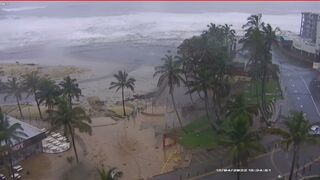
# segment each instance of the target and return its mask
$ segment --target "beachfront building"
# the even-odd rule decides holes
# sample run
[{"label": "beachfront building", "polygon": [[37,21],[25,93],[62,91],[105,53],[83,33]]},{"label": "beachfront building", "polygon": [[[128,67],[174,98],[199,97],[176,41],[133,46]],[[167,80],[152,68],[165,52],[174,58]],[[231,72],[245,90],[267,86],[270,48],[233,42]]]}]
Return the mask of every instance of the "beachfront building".
[{"label": "beachfront building", "polygon": [[21,138],[21,140],[19,141],[13,141],[13,145],[9,147],[4,148],[0,150],[0,167],[4,167],[3,166],[8,159],[8,151],[10,150],[12,159],[14,164],[15,164],[35,154],[42,152],[42,141],[46,136],[45,132],[44,132],[37,128],[26,123],[9,116],[7,116],[10,124],[19,123],[23,129],[23,132],[28,136],[25,138]]},{"label": "beachfront building", "polygon": [[320,18],[318,18],[317,28],[316,39],[316,50],[319,57],[320,55]]},{"label": "beachfront building", "polygon": [[295,33],[288,31],[282,31],[279,35],[279,40],[281,47],[293,56],[305,61],[312,62],[315,69],[320,69],[320,14],[305,12],[302,13],[301,22],[300,33],[299,35]]},{"label": "beachfront building", "polygon": [[320,19],[320,14],[308,12],[303,12],[301,18],[300,36],[305,39],[310,39],[312,43],[314,43],[316,42],[317,32],[317,26],[318,22]]},{"label": "beachfront building", "polygon": [[[300,38],[305,42],[301,43],[296,43],[296,46],[294,46],[297,50],[300,47],[301,50],[312,54],[319,57],[320,48],[320,14],[316,13],[307,12],[303,12],[301,17]],[[320,60],[319,58],[317,59]]]}]

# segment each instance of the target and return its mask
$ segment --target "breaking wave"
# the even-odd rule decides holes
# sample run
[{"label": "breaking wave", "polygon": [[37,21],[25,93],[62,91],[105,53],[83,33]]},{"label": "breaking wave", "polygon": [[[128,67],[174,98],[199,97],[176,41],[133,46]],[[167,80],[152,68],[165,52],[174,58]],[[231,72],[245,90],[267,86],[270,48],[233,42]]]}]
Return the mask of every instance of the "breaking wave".
[{"label": "breaking wave", "polygon": [[12,8],[3,8],[0,10],[7,12],[11,12],[26,11],[39,9],[43,9],[47,7],[44,6],[36,6],[32,7],[26,7]]},{"label": "breaking wave", "polygon": [[[91,43],[118,42],[151,43],[161,44],[162,43],[178,43],[184,39],[200,33],[206,28],[206,25],[212,22],[219,24],[232,24],[234,29],[236,29],[238,34],[241,34],[241,28],[250,14],[233,12],[231,13],[210,13],[188,14],[162,13],[137,13],[124,15],[112,16],[80,17],[58,18],[29,16],[25,17],[19,16],[10,16],[0,20],[0,27],[6,27],[0,29],[0,50],[6,48],[23,46],[42,43],[58,43],[67,46],[73,46]],[[264,15],[262,19],[266,22],[279,27],[284,30],[289,30],[295,32],[299,32],[300,22],[300,14],[288,14],[286,15]],[[28,7],[12,9],[11,10],[26,10]],[[35,8],[44,8],[42,7],[32,7]]]}]

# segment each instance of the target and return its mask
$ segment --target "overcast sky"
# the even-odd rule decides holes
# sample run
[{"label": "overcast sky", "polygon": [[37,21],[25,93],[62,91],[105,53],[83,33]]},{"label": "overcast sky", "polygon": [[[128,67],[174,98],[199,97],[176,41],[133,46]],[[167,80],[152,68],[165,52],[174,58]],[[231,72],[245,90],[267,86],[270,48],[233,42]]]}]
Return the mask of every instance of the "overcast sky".
[{"label": "overcast sky", "polygon": [[[279,14],[302,13],[300,12],[305,11],[320,12],[320,2],[102,2],[90,2],[92,3],[84,2],[66,2],[60,3],[49,2],[45,3],[33,2],[21,3],[23,2],[16,2],[12,3],[6,3],[5,8],[12,8],[36,6],[42,6],[49,7],[56,15],[59,10],[63,11],[65,10],[72,13],[73,9],[77,9],[82,8],[85,14],[99,14],[103,13],[106,14],[111,13],[115,14],[122,13],[126,13],[143,11],[162,12],[185,13],[217,12],[237,12],[256,13]],[[48,9],[42,10],[47,12],[44,14],[50,13]],[[28,11],[24,11],[23,13],[28,13]],[[39,14],[41,11],[39,8]]]}]

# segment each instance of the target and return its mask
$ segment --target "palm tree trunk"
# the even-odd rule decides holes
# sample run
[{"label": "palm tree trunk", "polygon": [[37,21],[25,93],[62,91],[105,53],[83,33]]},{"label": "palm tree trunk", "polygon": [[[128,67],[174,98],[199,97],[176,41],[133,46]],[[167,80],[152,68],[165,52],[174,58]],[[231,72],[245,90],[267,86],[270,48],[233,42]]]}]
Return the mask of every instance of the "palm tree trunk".
[{"label": "palm tree trunk", "polygon": [[204,97],[205,95],[204,99],[205,105],[206,115],[209,122],[210,120],[210,124],[213,130],[215,130],[217,126],[215,124],[213,121],[214,120],[211,120],[209,113],[209,109],[208,105],[209,107],[208,102],[208,94],[206,90],[204,90]]},{"label": "palm tree trunk", "polygon": [[297,151],[296,160],[296,166],[298,170],[299,168],[299,159],[300,161],[299,157],[300,158],[299,154],[300,150],[300,146],[297,146],[297,148],[296,153]]},{"label": "palm tree trunk", "polygon": [[264,104],[265,104],[265,93],[266,89],[265,91],[266,77],[266,71],[264,67],[263,74],[261,84],[261,103]]},{"label": "palm tree trunk", "polygon": [[75,144],[74,135],[74,133],[72,129],[70,124],[68,124],[68,126],[70,133],[72,141],[74,151],[77,163],[78,165],[79,161],[78,156]]},{"label": "palm tree trunk", "polygon": [[53,105],[48,105],[47,110],[48,118],[50,122],[52,119],[52,115]]},{"label": "palm tree trunk", "polygon": [[183,126],[178,112],[177,109],[175,102],[175,100],[172,92],[170,92],[171,98],[172,98],[172,102],[174,107],[174,109],[176,113],[176,115],[178,119],[181,129],[183,129]]},{"label": "palm tree trunk", "polygon": [[22,119],[23,117],[23,116],[20,104],[18,97],[16,95],[16,99],[19,110],[21,117]]},{"label": "palm tree trunk", "polygon": [[[263,72],[261,83],[261,96],[260,94],[261,100],[261,107],[263,111],[264,112],[266,109],[266,70],[264,67]],[[269,126],[271,124],[268,122],[268,118],[266,114],[265,113],[262,113],[262,117],[266,124]]]},{"label": "palm tree trunk", "polygon": [[257,103],[259,102],[259,96],[258,98],[259,94],[259,80],[254,80],[256,81],[255,88],[256,93]]},{"label": "palm tree trunk", "polygon": [[[221,119],[220,118],[218,107],[218,102],[219,104],[218,99],[216,96],[215,98],[213,98],[213,107],[215,115],[217,119],[217,122],[220,122]],[[213,95],[215,96],[217,95]]]},{"label": "palm tree trunk", "polygon": [[124,95],[124,89],[122,86],[122,99],[123,111],[123,115],[126,116],[125,106]]},{"label": "palm tree trunk", "polygon": [[13,179],[14,180],[16,179],[14,175],[13,162],[12,163],[11,150],[9,143],[8,145],[8,140],[5,140],[6,145],[9,147],[8,154],[10,165],[10,171],[12,171],[8,174],[10,174],[11,172]]},{"label": "palm tree trunk", "polygon": [[43,119],[42,113],[40,109],[40,105],[37,97],[36,94],[35,90],[33,90],[34,94],[34,96],[37,106],[39,113],[40,118]]},{"label": "palm tree trunk", "polygon": [[72,99],[70,94],[68,94],[68,99],[71,110],[72,108]]},{"label": "palm tree trunk", "polygon": [[[188,84],[188,80],[186,72],[184,72],[185,79],[186,81],[186,85],[189,92],[190,92],[190,88]],[[191,99],[192,104],[195,104],[192,97],[192,93],[189,93],[190,101]]]},{"label": "palm tree trunk", "polygon": [[293,152],[293,158],[292,162],[291,167],[289,178],[289,180],[292,180],[295,167],[297,155],[298,151],[297,152],[298,149],[296,145],[294,145]]},{"label": "palm tree trunk", "polygon": [[206,115],[208,120],[210,121],[210,118],[208,108],[208,95],[206,90],[204,91],[205,99],[204,98],[205,105]]},{"label": "palm tree trunk", "polygon": [[[240,157],[238,153],[237,158],[237,169],[240,169]],[[237,172],[237,180],[240,180],[240,172]]]}]

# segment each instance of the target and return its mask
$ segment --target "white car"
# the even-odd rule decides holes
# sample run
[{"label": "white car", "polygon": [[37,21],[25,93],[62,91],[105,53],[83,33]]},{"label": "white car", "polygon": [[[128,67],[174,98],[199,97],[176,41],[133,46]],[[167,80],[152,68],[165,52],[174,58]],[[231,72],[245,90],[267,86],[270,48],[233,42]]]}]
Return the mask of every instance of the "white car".
[{"label": "white car", "polygon": [[312,135],[320,135],[320,126],[318,125],[313,125],[310,129],[309,133]]},{"label": "white car", "polygon": [[1,174],[0,173],[0,178],[1,180],[5,180],[6,179],[5,175]]},{"label": "white car", "polygon": [[[18,173],[14,173],[14,177],[17,179],[21,179],[21,177]],[[11,178],[13,178],[13,175],[11,175]]]},{"label": "white car", "polygon": [[17,165],[12,168],[17,172],[19,172],[23,170],[22,166],[21,165]]}]

